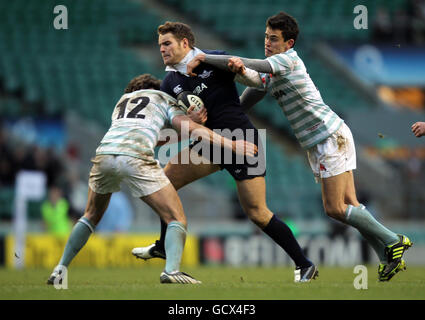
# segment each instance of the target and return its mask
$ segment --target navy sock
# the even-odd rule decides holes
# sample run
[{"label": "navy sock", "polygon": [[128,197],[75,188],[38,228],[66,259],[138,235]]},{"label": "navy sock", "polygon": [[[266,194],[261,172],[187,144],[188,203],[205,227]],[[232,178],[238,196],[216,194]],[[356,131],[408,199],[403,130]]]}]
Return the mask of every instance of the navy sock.
[{"label": "navy sock", "polygon": [[266,234],[276,242],[279,246],[285,250],[287,254],[291,257],[297,267],[305,268],[312,265],[311,261],[305,257],[304,253],[298,243],[289,227],[275,215],[273,216],[268,224],[263,230]]},{"label": "navy sock", "polygon": [[156,244],[161,248],[165,250],[165,238],[167,230],[168,225],[161,219],[160,218],[161,228],[160,238],[159,241],[158,240]]}]

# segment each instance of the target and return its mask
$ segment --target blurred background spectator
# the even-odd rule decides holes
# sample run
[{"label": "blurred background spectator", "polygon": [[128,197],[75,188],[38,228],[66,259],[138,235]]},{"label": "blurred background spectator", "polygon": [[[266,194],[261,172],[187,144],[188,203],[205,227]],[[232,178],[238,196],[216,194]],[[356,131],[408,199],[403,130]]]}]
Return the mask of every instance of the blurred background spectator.
[{"label": "blurred background spectator", "polygon": [[49,187],[47,199],[42,202],[41,209],[41,213],[46,227],[46,231],[56,237],[61,238],[66,238],[69,234],[72,228],[70,219],[68,215],[69,205],[68,201],[63,197],[62,191],[60,187],[53,185]]}]

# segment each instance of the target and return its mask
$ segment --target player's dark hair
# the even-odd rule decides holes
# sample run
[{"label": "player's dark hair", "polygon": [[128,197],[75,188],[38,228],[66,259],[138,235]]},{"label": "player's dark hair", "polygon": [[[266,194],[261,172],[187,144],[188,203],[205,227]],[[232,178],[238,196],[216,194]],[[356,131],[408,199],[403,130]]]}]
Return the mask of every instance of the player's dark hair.
[{"label": "player's dark hair", "polygon": [[128,84],[124,92],[127,93],[143,89],[152,89],[159,90],[160,88],[161,80],[157,79],[153,76],[149,74],[142,74],[132,79]]},{"label": "player's dark hair", "polygon": [[174,22],[166,21],[165,24],[159,26],[157,30],[157,31],[159,35],[163,35],[167,33],[171,33],[174,37],[180,41],[184,39],[185,37],[188,41],[189,45],[189,47],[193,49],[195,45],[195,37],[190,27],[186,24],[179,22]]},{"label": "player's dark hair", "polygon": [[281,30],[283,38],[286,41],[290,39],[294,39],[294,46],[299,32],[298,24],[295,18],[284,12],[280,12],[273,16],[272,16],[267,19],[266,26],[272,29],[276,29]]}]

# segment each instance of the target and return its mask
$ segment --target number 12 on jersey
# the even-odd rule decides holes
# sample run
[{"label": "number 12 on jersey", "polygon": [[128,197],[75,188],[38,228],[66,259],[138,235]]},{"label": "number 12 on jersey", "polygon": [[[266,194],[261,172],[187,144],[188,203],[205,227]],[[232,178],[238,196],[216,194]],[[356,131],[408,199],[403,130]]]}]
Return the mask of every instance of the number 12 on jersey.
[{"label": "number 12 on jersey", "polygon": [[[145,115],[138,113],[142,110],[149,104],[150,100],[148,97],[147,97],[141,96],[143,97],[138,97],[131,100],[128,98],[124,99],[117,107],[118,107],[119,111],[118,115],[116,119],[127,118],[135,118],[144,119]],[[126,115],[126,110],[131,110],[127,113]]]}]

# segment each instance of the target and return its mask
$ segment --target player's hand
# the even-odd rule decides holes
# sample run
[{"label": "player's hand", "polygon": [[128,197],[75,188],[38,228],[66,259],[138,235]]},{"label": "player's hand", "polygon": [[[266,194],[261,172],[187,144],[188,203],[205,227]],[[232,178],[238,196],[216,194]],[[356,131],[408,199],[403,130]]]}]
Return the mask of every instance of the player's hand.
[{"label": "player's hand", "polygon": [[188,108],[187,113],[188,117],[193,121],[199,124],[203,124],[202,125],[207,121],[207,111],[205,107],[203,107],[199,110],[197,111],[193,111],[193,110],[196,106],[193,105]]},{"label": "player's hand", "polygon": [[241,59],[236,57],[231,57],[233,58],[229,58],[228,63],[229,70],[237,74],[244,75],[245,73],[245,68],[244,64]]},{"label": "player's hand", "polygon": [[412,131],[416,137],[420,137],[425,135],[425,122],[417,122],[413,124],[411,128],[412,128]]},{"label": "player's hand", "polygon": [[235,140],[237,141],[232,141],[232,151],[238,155],[240,155],[250,157],[254,157],[258,152],[258,147],[254,144],[250,142],[248,142],[244,140]]},{"label": "player's hand", "polygon": [[194,57],[187,65],[187,74],[190,76],[197,76],[197,74],[193,72],[194,69],[200,65],[200,63],[204,61],[205,59],[205,54],[203,54],[201,53]]}]

